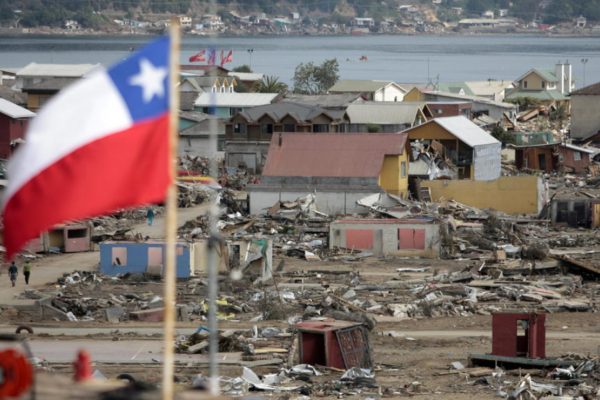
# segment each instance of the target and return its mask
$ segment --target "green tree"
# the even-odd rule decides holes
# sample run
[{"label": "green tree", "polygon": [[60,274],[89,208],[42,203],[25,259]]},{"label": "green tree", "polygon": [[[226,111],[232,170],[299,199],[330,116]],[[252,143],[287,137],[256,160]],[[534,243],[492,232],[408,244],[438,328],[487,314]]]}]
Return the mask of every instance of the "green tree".
[{"label": "green tree", "polygon": [[293,80],[294,82],[294,92],[302,94],[320,94],[324,93],[338,81],[339,77],[339,65],[337,59],[331,59],[329,60],[325,60],[321,65],[317,65],[312,62],[300,64],[296,67]]},{"label": "green tree", "polygon": [[569,2],[562,0],[553,0],[547,8],[546,13],[544,20],[546,22],[552,24],[565,21],[572,18],[573,12],[573,8]]},{"label": "green tree", "polygon": [[499,125],[495,125],[491,132],[492,136],[502,143],[503,146],[510,143],[514,143],[514,135],[513,135],[505,130]]},{"label": "green tree", "polygon": [[243,64],[232,69],[232,73],[233,72],[252,73],[253,72],[251,68],[247,64]]},{"label": "green tree", "polygon": [[279,81],[279,78],[275,76],[264,76],[262,80],[257,83],[255,90],[256,92],[265,93],[278,93],[283,94],[288,91],[288,86],[284,83]]},{"label": "green tree", "polygon": [[465,7],[466,11],[470,14],[475,14],[480,15],[484,12],[492,8],[493,4],[488,0],[468,0]]}]

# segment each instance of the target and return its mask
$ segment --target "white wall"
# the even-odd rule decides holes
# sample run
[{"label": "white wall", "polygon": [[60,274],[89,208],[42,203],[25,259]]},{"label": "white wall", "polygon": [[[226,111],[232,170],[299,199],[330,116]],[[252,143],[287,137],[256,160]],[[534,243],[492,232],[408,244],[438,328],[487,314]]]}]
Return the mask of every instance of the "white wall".
[{"label": "white wall", "polygon": [[399,102],[403,101],[404,97],[404,92],[400,90],[400,89],[393,85],[389,85],[375,92],[373,100],[376,101],[391,101],[391,102],[395,101]]}]

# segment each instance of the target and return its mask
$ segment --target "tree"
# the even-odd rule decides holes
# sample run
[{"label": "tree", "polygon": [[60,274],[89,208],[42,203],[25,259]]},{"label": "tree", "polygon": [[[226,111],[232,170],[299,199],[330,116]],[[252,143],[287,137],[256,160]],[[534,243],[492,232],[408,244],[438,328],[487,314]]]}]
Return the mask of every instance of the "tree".
[{"label": "tree", "polygon": [[513,135],[505,130],[499,125],[495,125],[491,132],[490,132],[492,136],[502,143],[503,146],[510,143],[514,143],[514,135]]},{"label": "tree", "polygon": [[337,59],[326,60],[320,65],[316,65],[312,62],[300,64],[296,67],[293,80],[294,80],[294,92],[302,94],[320,94],[324,93],[338,81],[339,77],[339,65]]},{"label": "tree", "polygon": [[253,72],[251,68],[246,64],[242,64],[244,65],[241,65],[232,69],[232,73],[233,72],[252,73]]},{"label": "tree", "polygon": [[283,94],[287,92],[288,88],[287,84],[280,82],[278,77],[274,76],[264,76],[262,80],[257,83],[256,88],[256,92],[265,93],[278,93]]},{"label": "tree", "polygon": [[491,8],[492,8],[490,2],[487,0],[468,0],[466,4],[466,11],[470,14],[475,14],[480,15]]}]

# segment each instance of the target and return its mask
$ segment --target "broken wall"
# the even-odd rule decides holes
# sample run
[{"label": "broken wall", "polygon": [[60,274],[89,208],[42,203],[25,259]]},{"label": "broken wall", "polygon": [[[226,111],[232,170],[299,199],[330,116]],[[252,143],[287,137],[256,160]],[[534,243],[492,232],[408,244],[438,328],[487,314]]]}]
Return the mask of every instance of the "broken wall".
[{"label": "broken wall", "polygon": [[473,149],[473,179],[477,181],[486,181],[498,179],[501,175],[501,142],[490,144],[480,146],[475,146]]},{"label": "broken wall", "polygon": [[541,178],[534,176],[507,176],[491,181],[451,180],[421,181],[420,186],[430,188],[432,200],[438,202],[451,199],[470,206],[483,209],[490,208],[510,214],[538,214],[542,210],[546,198],[544,186]]}]

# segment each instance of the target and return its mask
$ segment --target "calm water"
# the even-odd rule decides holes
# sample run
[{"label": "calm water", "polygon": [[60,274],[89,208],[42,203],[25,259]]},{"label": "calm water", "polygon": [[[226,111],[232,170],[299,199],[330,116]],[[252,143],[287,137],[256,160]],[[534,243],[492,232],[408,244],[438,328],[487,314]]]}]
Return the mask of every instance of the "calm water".
[{"label": "calm water", "polygon": [[[583,84],[584,66],[580,59],[588,59],[585,69],[585,82],[589,84],[600,80],[600,38],[563,38],[515,36],[362,36],[358,37],[266,37],[209,39],[200,37],[187,37],[183,40],[182,61],[186,61],[189,56],[212,43],[218,48],[234,49],[233,63],[226,65],[230,68],[242,64],[250,64],[255,71],[278,76],[281,80],[289,83],[292,79],[296,65],[302,62],[313,61],[317,62],[336,57],[340,63],[340,75],[347,79],[383,79],[401,82],[426,82],[429,78],[435,80],[438,75],[441,82],[494,79],[515,79],[532,67],[552,68],[557,61],[570,60],[579,87]],[[132,48],[138,48],[150,38],[132,37],[0,37],[0,67],[20,67],[30,62],[49,63],[101,63],[107,65],[126,56]],[[358,60],[363,55],[368,56],[368,61],[362,62]]]}]

